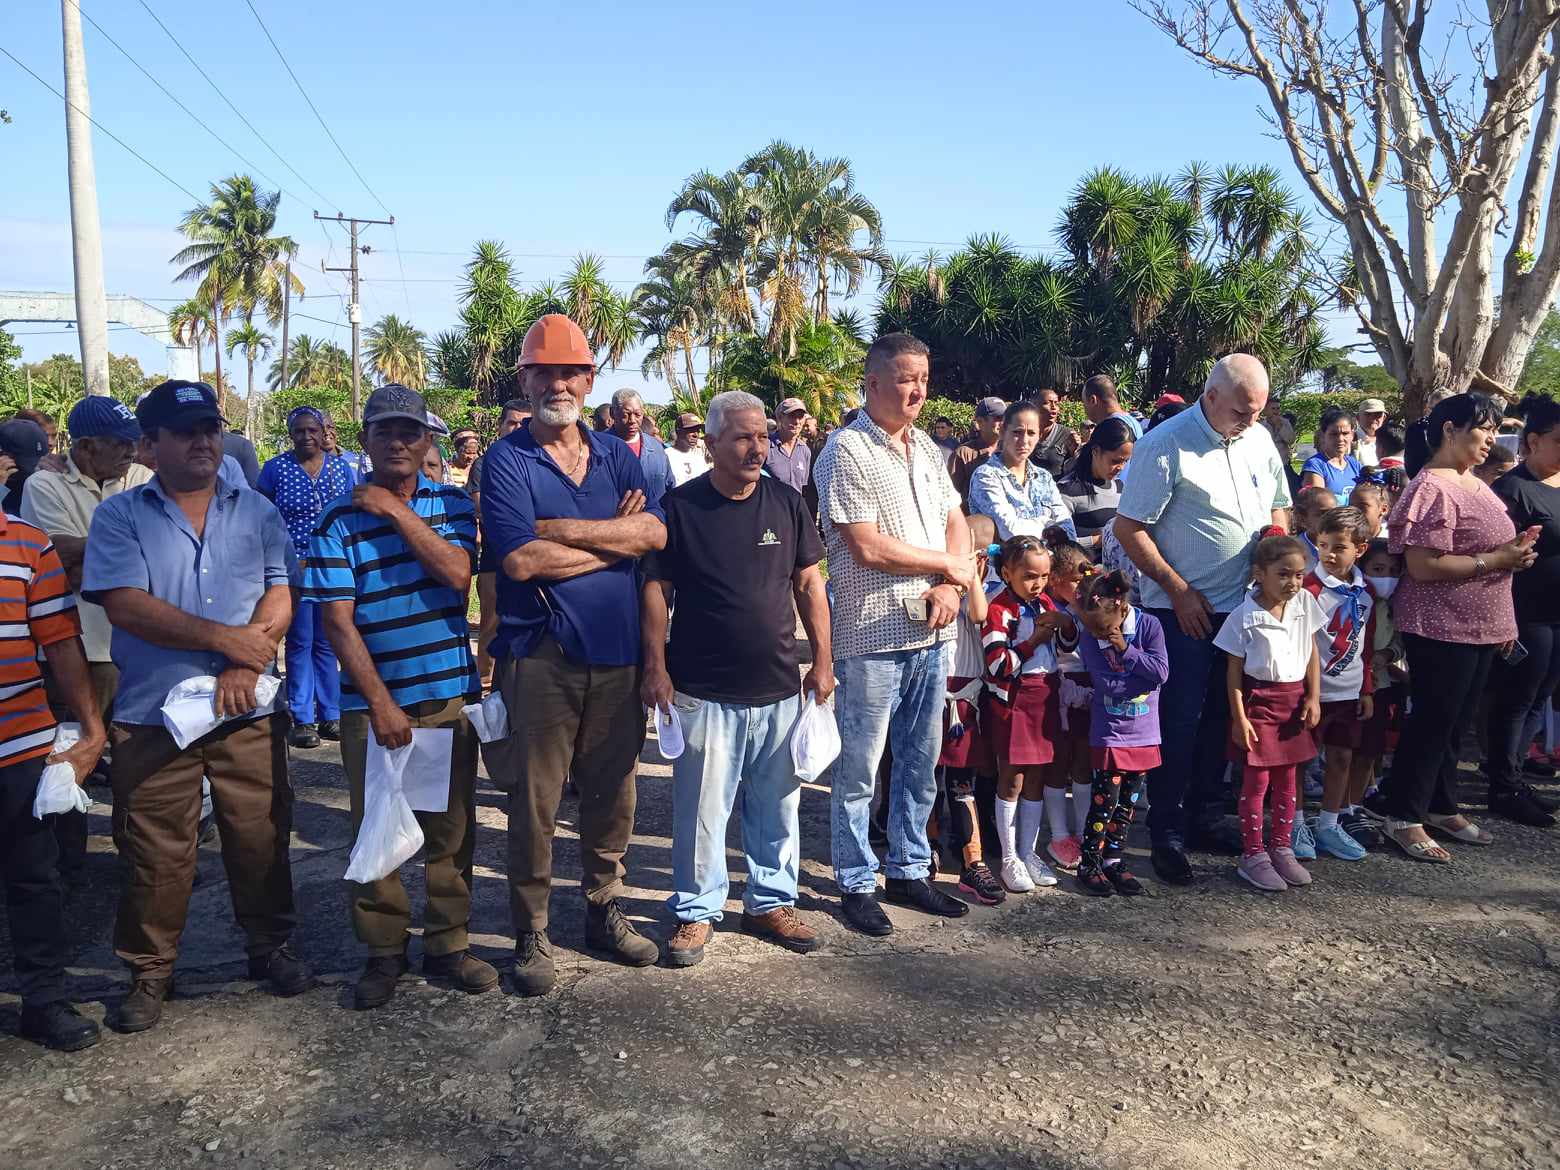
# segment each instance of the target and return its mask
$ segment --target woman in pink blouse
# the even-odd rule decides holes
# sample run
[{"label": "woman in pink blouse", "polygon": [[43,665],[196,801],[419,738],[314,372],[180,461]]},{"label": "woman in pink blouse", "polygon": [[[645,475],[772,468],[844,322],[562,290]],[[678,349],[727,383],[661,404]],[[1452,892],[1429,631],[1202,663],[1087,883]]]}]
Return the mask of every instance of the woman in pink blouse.
[{"label": "woman in pink blouse", "polygon": [[1491,448],[1501,415],[1486,395],[1471,393],[1449,397],[1433,409],[1426,428],[1432,455],[1390,513],[1387,529],[1392,552],[1404,555],[1407,570],[1392,599],[1393,620],[1403,636],[1409,664],[1412,707],[1392,769],[1371,807],[1387,818],[1386,835],[1414,860],[1449,864],[1451,856],[1427,835],[1426,826],[1469,844],[1488,845],[1493,838],[1461,814],[1456,798],[1457,751],[1471,723],[1496,653],[1508,648],[1518,634],[1512,598],[1512,574],[1533,564],[1535,532],[1518,535],[1502,501],[1472,473]]}]

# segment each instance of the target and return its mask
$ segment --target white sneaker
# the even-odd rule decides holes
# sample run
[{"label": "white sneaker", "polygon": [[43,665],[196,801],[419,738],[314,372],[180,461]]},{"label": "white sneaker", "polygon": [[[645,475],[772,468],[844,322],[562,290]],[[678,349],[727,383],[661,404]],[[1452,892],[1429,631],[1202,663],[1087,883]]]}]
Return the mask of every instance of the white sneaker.
[{"label": "white sneaker", "polygon": [[1057,885],[1057,879],[1051,868],[1036,854],[1030,853],[1022,859],[1028,874],[1035,886],[1049,887]]},{"label": "white sneaker", "polygon": [[[1014,856],[1008,856],[1003,859],[1000,869],[1000,879],[1008,891],[1015,893],[1031,892],[1035,889],[1035,884],[1027,867],[1022,860]],[[1052,877],[1052,884],[1056,880]]]}]

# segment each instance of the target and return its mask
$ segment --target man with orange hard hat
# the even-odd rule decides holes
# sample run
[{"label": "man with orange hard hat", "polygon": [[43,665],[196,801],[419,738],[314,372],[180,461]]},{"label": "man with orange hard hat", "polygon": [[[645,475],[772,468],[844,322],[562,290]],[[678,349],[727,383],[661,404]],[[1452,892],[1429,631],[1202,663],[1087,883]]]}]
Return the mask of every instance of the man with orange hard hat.
[{"label": "man with orange hard hat", "polygon": [[635,777],[646,726],[638,692],[641,666],[637,558],[663,547],[667,536],[658,498],[647,499],[646,477],[637,456],[621,438],[583,426],[580,412],[596,378],[595,355],[577,324],[562,314],[548,314],[528,329],[519,361],[521,389],[533,406],[533,416],[486,451],[482,498],[485,535],[501,567],[498,585],[499,628],[491,646],[496,680],[509,710],[515,777],[508,823],[509,884],[516,937],[515,986],[524,995],[544,995],[557,981],[548,928],[555,818],[566,778],[571,774],[580,794],[579,828],[587,945],[632,966],[651,965],[660,949],[628,920],[618,902],[635,811]]}]

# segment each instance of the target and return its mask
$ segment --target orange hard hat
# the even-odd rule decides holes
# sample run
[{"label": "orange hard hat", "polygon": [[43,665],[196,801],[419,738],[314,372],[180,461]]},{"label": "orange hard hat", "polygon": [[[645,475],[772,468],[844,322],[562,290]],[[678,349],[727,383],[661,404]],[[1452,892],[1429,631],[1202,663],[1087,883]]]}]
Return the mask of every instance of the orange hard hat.
[{"label": "orange hard hat", "polygon": [[522,368],[535,365],[582,365],[595,367],[595,355],[581,329],[571,318],[562,314],[548,314],[539,318],[528,330],[523,341],[518,366]]}]

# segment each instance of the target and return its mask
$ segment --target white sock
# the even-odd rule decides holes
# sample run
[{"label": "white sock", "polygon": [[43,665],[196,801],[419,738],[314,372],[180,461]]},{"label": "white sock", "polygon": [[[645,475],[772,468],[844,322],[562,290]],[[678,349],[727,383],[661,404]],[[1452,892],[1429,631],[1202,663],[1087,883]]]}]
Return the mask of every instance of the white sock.
[{"label": "white sock", "polygon": [[1050,827],[1050,839],[1054,841],[1072,836],[1069,818],[1067,799],[1067,789],[1047,787],[1042,791],[1047,820]]},{"label": "white sock", "polygon": [[995,818],[998,839],[1001,847],[1003,860],[1017,856],[1015,845],[1015,822],[1018,811],[1018,802],[1002,800],[999,796],[995,801]]},{"label": "white sock", "polygon": [[1340,813],[1335,811],[1331,812],[1324,809],[1320,812],[1318,819],[1318,831],[1337,826],[1339,821]]},{"label": "white sock", "polygon": [[1075,783],[1072,787],[1072,802],[1071,817],[1073,830],[1072,835],[1081,839],[1083,835],[1089,809],[1092,802],[1092,783]]},{"label": "white sock", "polygon": [[1021,799],[1019,803],[1017,833],[1018,856],[1023,857],[1035,856],[1035,849],[1039,829],[1044,818],[1045,802]]}]

